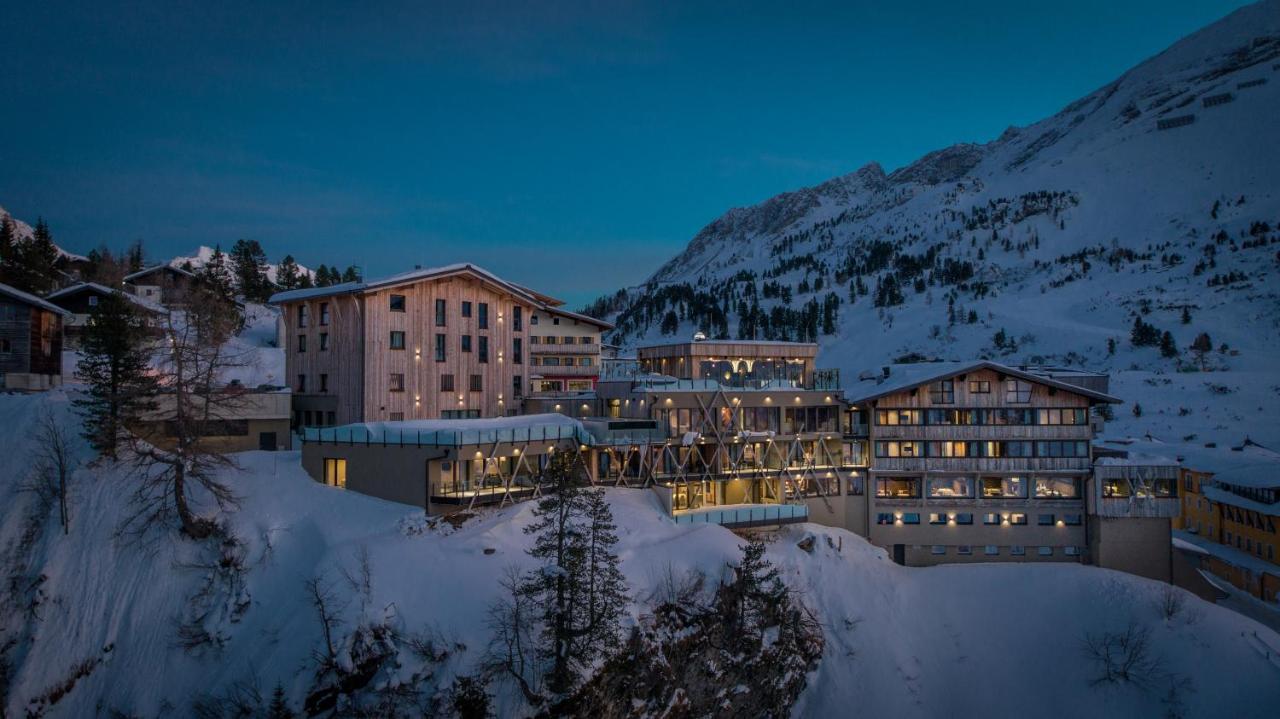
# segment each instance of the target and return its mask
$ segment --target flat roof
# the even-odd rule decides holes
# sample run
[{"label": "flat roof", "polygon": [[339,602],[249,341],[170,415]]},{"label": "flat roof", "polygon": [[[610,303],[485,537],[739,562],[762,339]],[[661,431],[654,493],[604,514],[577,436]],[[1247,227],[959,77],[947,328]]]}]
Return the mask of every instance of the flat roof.
[{"label": "flat roof", "polygon": [[558,413],[545,413],[498,418],[413,420],[357,423],[332,427],[304,428],[303,441],[363,444],[461,446],[500,443],[554,441],[571,439],[580,444],[591,444],[591,437],[580,421]]}]

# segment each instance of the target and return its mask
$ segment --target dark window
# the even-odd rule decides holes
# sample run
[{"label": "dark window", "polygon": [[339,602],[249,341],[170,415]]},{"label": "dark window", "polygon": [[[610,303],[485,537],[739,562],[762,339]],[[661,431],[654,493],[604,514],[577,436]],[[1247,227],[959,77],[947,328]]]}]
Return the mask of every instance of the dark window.
[{"label": "dark window", "polygon": [[957,513],[955,516],[955,521],[957,525],[971,525],[973,522],[973,514],[969,513]]},{"label": "dark window", "polygon": [[453,392],[455,387],[454,382],[454,374],[442,374],[440,378],[440,391],[445,392]]},{"label": "dark window", "polygon": [[435,326],[441,327],[446,326],[446,313],[447,305],[445,299],[435,299]]},{"label": "dark window", "polygon": [[1031,394],[1031,383],[1021,380],[1013,379],[1009,379],[1005,381],[1006,389],[1006,402],[1025,403],[1030,402]]},{"label": "dark window", "polygon": [[404,412],[389,412],[389,420],[395,422],[404,420]]},{"label": "dark window", "polygon": [[389,298],[389,309],[393,312],[406,312],[406,301],[404,295],[396,294],[391,294]]},{"label": "dark window", "polygon": [[954,403],[954,380],[941,380],[930,385],[930,394],[931,402],[937,404],[949,404]]},{"label": "dark window", "polygon": [[306,352],[307,348],[307,335],[298,335],[297,350],[299,352]]},{"label": "dark window", "polygon": [[299,374],[297,378],[297,391],[300,393],[304,393],[307,391],[306,376],[305,374]]},{"label": "dark window", "polygon": [[1063,521],[1066,526],[1078,526],[1082,524],[1082,515],[1078,514],[1067,514],[1063,516]]},{"label": "dark window", "polygon": [[470,377],[469,389],[473,392],[479,392],[483,390],[483,379],[482,375],[476,374],[472,374]]},{"label": "dark window", "polygon": [[327,351],[329,348],[329,334],[326,332],[319,334],[319,347],[320,351]]},{"label": "dark window", "polygon": [[323,326],[327,326],[330,320],[329,303],[320,303],[319,307],[320,311],[319,324]]},{"label": "dark window", "polygon": [[389,348],[393,350],[404,350],[406,346],[405,333],[404,331],[390,331]]},{"label": "dark window", "polygon": [[894,515],[891,513],[878,513],[876,523],[879,525],[890,525],[894,524]]},{"label": "dark window", "polygon": [[522,331],[523,319],[522,307],[518,305],[513,307],[513,331]]},{"label": "dark window", "polygon": [[488,318],[488,304],[481,302],[478,307],[478,329],[486,329],[489,327]]},{"label": "dark window", "polygon": [[390,373],[389,387],[389,391],[394,392],[403,392],[405,387],[405,375],[401,373]]},{"label": "dark window", "polygon": [[308,311],[306,305],[298,305],[297,326],[300,328],[304,328],[308,326]]},{"label": "dark window", "polygon": [[512,394],[514,399],[520,399],[523,395],[523,375],[514,375],[512,381]]},{"label": "dark window", "polygon": [[522,338],[513,338],[513,364],[523,364],[522,343]]},{"label": "dark window", "polygon": [[972,380],[968,382],[969,392],[973,394],[989,394],[991,391],[991,385],[990,381],[980,381]]},{"label": "dark window", "polygon": [[325,373],[321,373],[319,376],[319,392],[328,392],[328,375]]},{"label": "dark window", "polygon": [[481,363],[488,363],[489,359],[488,350],[488,336],[480,336],[478,339],[479,344],[478,349],[478,361]]},{"label": "dark window", "polygon": [[326,423],[331,426],[336,424],[336,412],[332,411],[328,411],[326,414]]},{"label": "dark window", "polygon": [[461,335],[461,352],[468,353],[472,351],[472,335]]},{"label": "dark window", "polygon": [[442,333],[435,334],[435,349],[434,353],[436,362],[444,362],[446,359],[446,348],[447,336]]},{"label": "dark window", "polygon": [[908,524],[915,525],[920,523],[920,513],[904,513],[902,516],[902,520],[903,524]]},{"label": "dark window", "polygon": [[552,318],[553,322],[553,325],[559,325],[560,323],[560,318],[558,317],[554,317]]},{"label": "dark window", "polygon": [[461,307],[461,316],[464,318],[470,318],[472,315],[472,301],[463,301]]},{"label": "dark window", "polygon": [[1043,526],[1050,526],[1054,524],[1055,518],[1054,514],[1038,514],[1038,525]]}]

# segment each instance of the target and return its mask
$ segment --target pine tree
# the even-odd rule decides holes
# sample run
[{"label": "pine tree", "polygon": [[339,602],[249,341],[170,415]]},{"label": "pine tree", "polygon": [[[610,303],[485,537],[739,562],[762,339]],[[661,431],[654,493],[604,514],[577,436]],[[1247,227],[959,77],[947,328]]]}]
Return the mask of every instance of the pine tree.
[{"label": "pine tree", "polygon": [[348,266],[339,280],[340,282],[345,283],[359,282],[360,278],[359,274],[355,266]]},{"label": "pine tree", "polygon": [[758,539],[752,539],[742,548],[742,558],[735,570],[735,582],[730,591],[724,593],[722,601],[726,602],[724,615],[735,625],[730,633],[749,641],[757,638],[761,627],[771,624],[771,615],[788,602],[788,593],[777,570],[765,557],[766,546]]},{"label": "pine tree", "polygon": [[304,271],[299,275],[297,286],[298,289],[308,289],[313,287],[314,283],[311,274]]},{"label": "pine tree", "polygon": [[280,289],[285,291],[299,288],[300,284],[300,269],[292,255],[286,255],[281,261],[277,267],[276,282]]},{"label": "pine tree", "polygon": [[539,656],[547,665],[547,687],[553,694],[564,695],[573,689],[586,669],[607,651],[617,645],[620,629],[619,618],[627,602],[625,579],[618,568],[616,527],[602,490],[587,490],[583,484],[584,470],[577,452],[560,452],[553,455],[545,475],[554,486],[534,511],[535,520],[525,531],[536,536],[529,555],[544,564],[527,575],[519,590],[530,600],[541,622]]},{"label": "pine tree", "polygon": [[241,294],[250,302],[264,302],[270,297],[271,285],[267,277],[267,259],[266,254],[257,240],[240,239],[234,244],[230,254],[231,267]]},{"label": "pine tree", "polygon": [[9,267],[14,260],[15,244],[17,238],[16,225],[9,213],[4,213],[0,218],[0,283],[13,284],[9,277]]},{"label": "pine tree", "polygon": [[233,280],[227,265],[225,256],[218,245],[214,250],[210,258],[196,274],[198,280],[206,289],[217,297],[228,302],[234,303],[235,295]]},{"label": "pine tree", "polygon": [[1177,357],[1179,353],[1177,346],[1171,333],[1167,330],[1161,335],[1160,345],[1160,349],[1162,357],[1170,358]]},{"label": "pine tree", "polygon": [[1181,318],[1181,322],[1183,325],[1187,325],[1191,323],[1191,317],[1188,306],[1184,306],[1182,309]]},{"label": "pine tree", "polygon": [[278,683],[273,692],[271,701],[268,707],[266,719],[293,719],[295,715],[289,707],[285,695],[284,689],[282,685]]},{"label": "pine tree", "polygon": [[143,242],[140,238],[130,245],[127,251],[126,260],[127,270],[126,274],[129,274],[140,271],[145,268],[146,264]]},{"label": "pine tree", "polygon": [[1213,350],[1213,343],[1208,333],[1200,333],[1191,344],[1190,348],[1195,355],[1201,371],[1206,371],[1207,367],[1207,357]]},{"label": "pine tree", "polygon": [[48,225],[40,217],[31,237],[24,240],[14,239],[11,251],[11,261],[6,272],[8,283],[21,290],[36,294],[43,294],[53,289],[55,284],[56,270],[60,257],[58,249],[54,243]]},{"label": "pine tree", "polygon": [[91,310],[84,333],[81,357],[76,370],[87,386],[84,398],[74,401],[84,420],[83,434],[93,448],[105,456],[115,458],[118,444],[125,438],[128,422],[153,405],[156,388],[149,372],[151,353],[144,323],[131,302],[117,291],[99,299],[98,305]]}]

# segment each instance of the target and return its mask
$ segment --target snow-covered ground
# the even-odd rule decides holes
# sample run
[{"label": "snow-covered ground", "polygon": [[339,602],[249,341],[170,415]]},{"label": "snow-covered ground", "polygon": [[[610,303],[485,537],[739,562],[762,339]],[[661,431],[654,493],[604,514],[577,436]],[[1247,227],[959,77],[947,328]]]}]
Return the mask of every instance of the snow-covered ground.
[{"label": "snow-covered ground", "polygon": [[[250,452],[236,456],[242,470],[225,475],[242,501],[227,523],[243,542],[244,586],[215,590],[202,625],[220,644],[189,652],[177,646],[177,630],[209,572],[192,566],[208,559],[203,548],[170,535],[138,545],[113,536],[128,508],[129,473],[109,466],[81,466],[71,482],[71,532],[59,534],[52,514],[33,552],[34,570],[46,577],[32,644],[18,658],[7,711],[22,716],[30,700],[67,679],[76,664],[93,664],[47,715],[88,716],[115,709],[143,716],[184,715],[199,692],[221,692],[238,682],[253,681],[267,694],[279,682],[297,707],[309,687],[311,654],[321,645],[320,626],[306,596],[305,581],[318,576],[335,590],[344,622],[364,614],[392,614],[402,630],[433,633],[457,644],[444,673],[470,673],[489,639],[484,616],[505,567],[527,567],[531,503],[487,511],[456,529],[444,522],[430,527],[418,510],[317,484],[300,471],[297,453]],[[824,623],[827,652],[795,712],[797,716],[969,716],[1148,716],[1163,714],[1164,682],[1146,693],[1130,687],[1090,687],[1095,668],[1081,651],[1085,634],[1124,629],[1131,621],[1148,628],[1165,672],[1179,679],[1185,716],[1269,717],[1280,698],[1280,664],[1268,660],[1258,647],[1280,648],[1280,637],[1252,620],[1186,595],[1186,607],[1170,620],[1161,611],[1166,586],[1120,573],[1076,565],[972,565],[918,569],[896,566],[880,551],[849,532],[806,524],[786,528],[770,546],[769,557]],[[715,581],[739,555],[740,538],[718,526],[673,524],[648,491],[611,489],[608,496],[619,526],[621,561],[634,597],[633,615],[644,611],[665,578],[699,571]],[[0,395],[0,423],[23,428],[47,407],[72,424],[70,396],[62,390],[39,395]],[[12,548],[32,498],[14,492],[22,471],[11,471],[0,484],[0,544]],[[31,445],[20,431],[0,435],[0,448],[13,468],[26,467]],[[371,602],[364,608],[343,573],[354,574],[365,550],[372,570]],[[515,692],[499,691],[500,716],[520,713]],[[812,555],[795,546],[807,534],[817,538]]]}]

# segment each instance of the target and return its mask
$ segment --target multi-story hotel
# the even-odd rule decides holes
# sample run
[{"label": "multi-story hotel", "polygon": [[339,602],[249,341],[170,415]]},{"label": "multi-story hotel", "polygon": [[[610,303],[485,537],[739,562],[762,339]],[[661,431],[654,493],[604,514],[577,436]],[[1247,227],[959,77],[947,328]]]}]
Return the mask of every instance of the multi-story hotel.
[{"label": "multi-story hotel", "polygon": [[294,422],[296,426],[324,426],[357,422],[492,417],[518,414],[533,375],[544,376],[544,356],[535,366],[532,344],[545,327],[556,329],[560,337],[591,327],[597,341],[574,346],[594,348],[594,354],[558,354],[591,360],[593,372],[579,375],[592,381],[599,351],[598,332],[612,325],[559,309],[559,301],[497,277],[473,264],[416,270],[378,280],[277,293],[271,300],[282,308],[286,372],[294,392]]},{"label": "multi-story hotel", "polygon": [[546,307],[532,311],[528,330],[530,373],[530,392],[536,395],[543,395],[559,393],[574,394],[593,391],[600,373],[601,357],[601,333],[613,326],[605,322],[583,315],[566,311],[548,302]]},{"label": "multi-story hotel", "polygon": [[852,437],[865,437],[871,449],[864,524],[847,527],[890,551],[895,561],[910,565],[979,561],[1080,561],[1088,546],[1085,485],[1092,472],[1093,405],[1120,401],[1092,387],[1097,376],[1072,373],[1067,381],[1046,373],[1014,368],[987,361],[961,363],[926,363],[891,367],[858,381],[848,400],[860,422],[850,425]]}]

